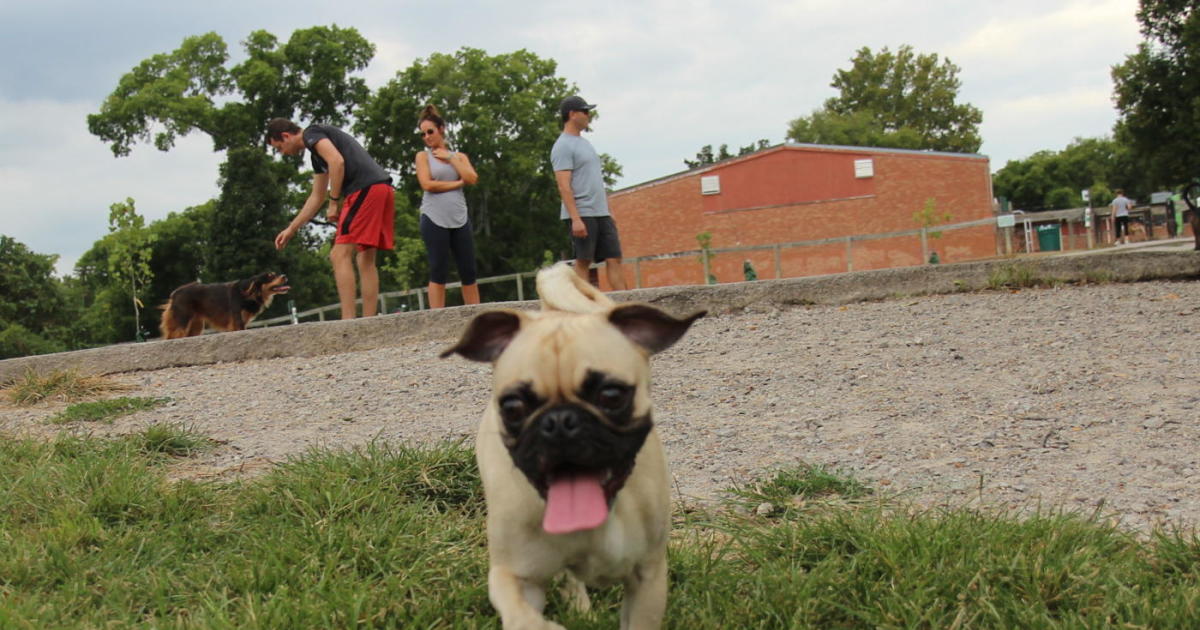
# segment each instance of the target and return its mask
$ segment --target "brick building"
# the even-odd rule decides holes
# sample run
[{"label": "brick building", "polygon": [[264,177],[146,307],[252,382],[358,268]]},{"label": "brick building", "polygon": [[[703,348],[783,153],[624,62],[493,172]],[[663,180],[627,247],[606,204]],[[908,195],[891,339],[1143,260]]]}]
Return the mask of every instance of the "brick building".
[{"label": "brick building", "polygon": [[697,234],[710,233],[712,249],[793,244],[783,247],[718,253],[710,260],[710,272],[721,282],[743,281],[743,260],[750,260],[760,279],[802,276],[924,264],[926,251],[936,251],[943,262],[988,258],[997,254],[995,222],[941,232],[940,237],[928,239],[923,250],[918,214],[933,200],[934,216],[950,215],[938,224],[956,224],[993,217],[991,178],[986,155],[802,144],[784,144],[616,191],[609,195],[610,208],[619,225],[629,287],[642,287],[705,283],[703,267],[696,254],[671,257],[663,255],[700,249]]}]

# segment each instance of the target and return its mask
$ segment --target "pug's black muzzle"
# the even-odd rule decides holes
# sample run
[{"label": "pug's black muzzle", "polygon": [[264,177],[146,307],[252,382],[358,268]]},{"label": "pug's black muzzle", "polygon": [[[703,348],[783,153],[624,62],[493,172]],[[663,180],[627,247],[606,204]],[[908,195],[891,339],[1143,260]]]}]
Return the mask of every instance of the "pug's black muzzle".
[{"label": "pug's black muzzle", "polygon": [[544,499],[550,484],[556,476],[581,473],[594,473],[601,476],[606,498],[610,505],[632,472],[636,457],[653,425],[649,417],[632,419],[628,427],[616,427],[597,417],[584,407],[574,404],[563,404],[544,410],[524,424],[519,434],[505,441],[513,461]]}]

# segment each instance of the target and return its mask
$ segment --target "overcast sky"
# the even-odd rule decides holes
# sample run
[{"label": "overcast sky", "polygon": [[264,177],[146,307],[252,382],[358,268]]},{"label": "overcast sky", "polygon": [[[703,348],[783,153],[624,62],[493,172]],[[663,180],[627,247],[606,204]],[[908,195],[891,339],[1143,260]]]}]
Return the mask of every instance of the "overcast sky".
[{"label": "overcast sky", "polygon": [[1074,138],[1108,135],[1115,119],[1110,69],[1137,48],[1136,0],[1011,0],[995,3],[948,0],[880,1],[810,0],[535,2],[525,0],[437,2],[208,0],[204,2],[16,0],[0,4],[0,178],[4,193],[1,230],[39,253],[60,255],[58,271],[69,273],[78,257],[107,232],[108,206],[131,196],[148,222],[215,197],[219,155],[212,152],[209,137],[193,134],[166,153],[138,144],[129,157],[114,158],[105,143],[86,132],[86,115],[96,112],[122,75],[153,54],[173,51],[186,36],[216,31],[236,56],[247,34],[263,28],[285,41],[295,29],[328,24],[355,28],[378,49],[364,76],[373,89],[419,59],[469,46],[497,54],[523,48],[558,62],[558,71],[603,112],[589,137],[598,150],[614,156],[625,169],[618,188],[676,173],[704,144],[742,146],[763,138],[782,143],[789,121],[818,109],[835,92],[828,86],[836,70],[848,67],[857,49],[910,46],[920,53],[936,53],[960,66],[960,99],[983,110],[981,153],[990,157],[992,171],[1041,149],[1061,150]]}]

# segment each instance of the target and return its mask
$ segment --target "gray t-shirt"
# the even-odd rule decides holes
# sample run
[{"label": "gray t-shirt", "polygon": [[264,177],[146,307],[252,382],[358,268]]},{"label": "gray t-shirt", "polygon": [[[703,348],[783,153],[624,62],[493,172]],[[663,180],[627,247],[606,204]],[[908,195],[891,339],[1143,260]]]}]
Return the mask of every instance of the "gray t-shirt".
[{"label": "gray t-shirt", "polygon": [[328,164],[313,147],[322,139],[328,139],[344,158],[344,179],[340,192],[343,197],[377,183],[391,182],[389,173],[379,165],[355,139],[343,131],[330,125],[312,124],[303,130],[303,143],[310,153],[311,164],[315,173],[323,174],[328,172]]},{"label": "gray t-shirt", "polygon": [[[610,216],[609,212],[600,159],[590,142],[580,136],[562,133],[553,146],[551,153],[551,162],[554,171],[571,171],[571,185],[579,215],[585,217]],[[564,203],[561,207],[560,218],[565,219],[570,218]]]},{"label": "gray t-shirt", "polygon": [[[443,192],[435,192],[425,191],[423,195],[420,212],[426,215],[434,224],[447,229],[452,229],[461,227],[467,223],[468,214],[464,191],[460,188]],[[434,157],[430,149],[425,149],[431,178],[437,181],[456,181],[462,178],[453,166]]]},{"label": "gray t-shirt", "polygon": [[1116,216],[1128,216],[1130,209],[1132,206],[1132,201],[1123,195],[1120,195],[1113,200],[1111,206]]}]

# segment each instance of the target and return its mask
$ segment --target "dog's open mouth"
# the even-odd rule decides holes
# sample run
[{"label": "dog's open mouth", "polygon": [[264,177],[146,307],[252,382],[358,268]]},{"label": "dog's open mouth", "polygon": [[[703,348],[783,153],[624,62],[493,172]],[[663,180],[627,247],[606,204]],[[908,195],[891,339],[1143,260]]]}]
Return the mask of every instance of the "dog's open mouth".
[{"label": "dog's open mouth", "polygon": [[543,520],[543,529],[549,534],[562,534],[592,529],[605,523],[612,503],[630,475],[631,466],[599,469],[584,469],[568,466],[560,466],[545,473],[537,488],[547,502]]},{"label": "dog's open mouth", "polygon": [[268,286],[268,290],[273,294],[285,294],[290,290],[290,286],[287,283],[287,276],[279,276],[277,280],[277,284]]}]

